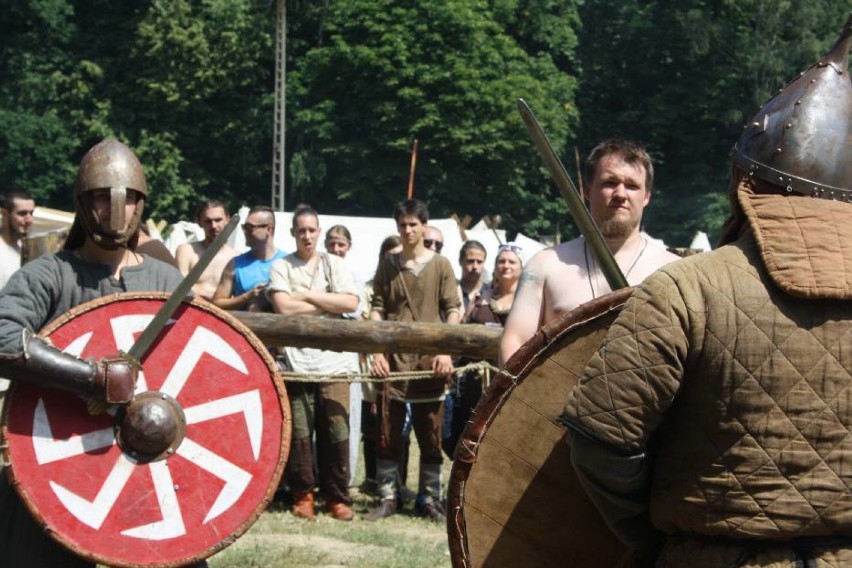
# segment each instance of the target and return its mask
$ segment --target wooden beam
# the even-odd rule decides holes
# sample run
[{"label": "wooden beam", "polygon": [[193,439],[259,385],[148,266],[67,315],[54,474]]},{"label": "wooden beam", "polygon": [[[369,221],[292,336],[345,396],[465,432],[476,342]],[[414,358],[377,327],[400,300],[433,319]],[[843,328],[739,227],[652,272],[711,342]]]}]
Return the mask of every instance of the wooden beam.
[{"label": "wooden beam", "polygon": [[284,316],[279,314],[244,312],[230,312],[239,320],[250,328],[264,344],[278,346],[309,347],[337,351],[366,353],[385,352],[462,355],[476,359],[496,359],[501,329],[474,324],[452,325],[437,323],[405,323],[399,322],[335,319],[312,316]]}]

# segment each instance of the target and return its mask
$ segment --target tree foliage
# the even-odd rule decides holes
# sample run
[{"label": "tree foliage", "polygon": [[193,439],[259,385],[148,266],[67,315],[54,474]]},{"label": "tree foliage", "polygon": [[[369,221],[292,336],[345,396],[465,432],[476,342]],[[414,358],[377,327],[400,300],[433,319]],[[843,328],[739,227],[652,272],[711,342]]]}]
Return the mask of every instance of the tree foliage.
[{"label": "tree foliage", "polygon": [[524,132],[514,104],[517,97],[524,96],[536,107],[557,142],[563,144],[578,118],[572,102],[575,80],[558,69],[549,51],[527,51],[480,3],[467,0],[429,0],[406,6],[390,1],[342,1],[325,22],[322,43],[308,50],[297,62],[290,76],[294,155],[291,170],[294,198],[325,208],[342,201],[349,210],[384,215],[405,195],[412,141],[419,140],[415,194],[431,203],[434,214],[506,212],[514,223],[529,230],[547,222],[547,204],[553,197],[541,172],[541,163]]},{"label": "tree foliage", "polygon": [[580,145],[587,149],[602,137],[618,134],[633,137],[646,143],[654,156],[657,173],[656,194],[646,217],[652,232],[686,245],[697,229],[709,229],[717,234],[728,206],[720,195],[726,190],[730,164],[729,152],[746,122],[781,85],[818,59],[838,35],[849,8],[831,0],[684,0],[677,3],[636,0],[598,0],[586,3],[581,11],[583,26],[578,56],[583,65],[581,86],[577,99],[582,119]]},{"label": "tree foliage", "polygon": [[[516,97],[527,99],[568,165],[577,147],[583,155],[602,138],[620,133],[647,143],[656,161],[655,196],[646,218],[648,231],[684,246],[698,227],[716,232],[725,215],[729,151],[742,126],[775,89],[827,49],[845,19],[848,6],[829,0],[685,0],[676,4],[652,0],[426,0],[411,4],[382,0],[288,0],[287,147],[288,207],[305,200],[326,213],[387,215],[393,203],[405,196],[412,139],[420,140],[415,195],[429,202],[434,215],[501,213],[508,228],[533,234],[572,230],[562,199],[556,194],[515,110]],[[274,0],[143,0],[117,3],[104,0],[6,0],[0,4],[0,184],[28,188],[42,204],[68,208],[76,165],[85,151],[100,138],[115,135],[132,146],[145,164],[151,190],[149,215],[173,221],[188,216],[196,201],[209,196],[248,204],[269,203],[273,138],[275,6]]]}]

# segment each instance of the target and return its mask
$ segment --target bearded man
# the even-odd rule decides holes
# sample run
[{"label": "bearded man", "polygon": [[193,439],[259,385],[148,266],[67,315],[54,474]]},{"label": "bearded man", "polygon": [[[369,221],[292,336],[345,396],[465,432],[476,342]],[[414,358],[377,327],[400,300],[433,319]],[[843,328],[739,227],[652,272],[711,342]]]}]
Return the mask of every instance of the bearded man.
[{"label": "bearded man", "polygon": [[717,250],[672,264],[648,278],[628,301],[567,402],[563,419],[570,429],[574,468],[611,530],[648,565],[706,567],[852,566],[852,381],[852,86],[847,69],[852,17],[839,41],[822,59],[781,90],[755,116],[736,145],[730,191],[732,213]]},{"label": "bearded man", "polygon": [[12,273],[19,269],[21,264],[21,239],[26,237],[34,220],[35,203],[31,196],[23,189],[15,188],[5,193],[0,200],[0,219],[2,219],[2,226],[0,230],[0,289],[7,282]]},{"label": "bearded man", "polygon": [[[591,216],[597,225],[629,284],[635,286],[660,267],[679,258],[651,241],[640,231],[643,212],[650,201],[654,172],[652,161],[644,147],[633,141],[615,138],[604,141],[593,149],[586,163],[584,197],[588,201]],[[500,362],[505,362],[541,327],[582,304],[612,291],[583,236],[573,240],[550,247],[537,253],[524,268],[511,312],[500,341]]]}]

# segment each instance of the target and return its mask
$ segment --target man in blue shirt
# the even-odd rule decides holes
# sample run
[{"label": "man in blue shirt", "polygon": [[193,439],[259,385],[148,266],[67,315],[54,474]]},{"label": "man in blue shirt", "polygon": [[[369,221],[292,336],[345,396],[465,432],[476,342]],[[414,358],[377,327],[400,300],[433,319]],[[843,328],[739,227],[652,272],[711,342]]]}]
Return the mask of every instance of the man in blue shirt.
[{"label": "man in blue shirt", "polygon": [[276,248],[274,243],[275,221],[274,211],[268,206],[255,206],[250,209],[243,227],[246,243],[251,248],[246,252],[233,258],[226,266],[212,300],[219,307],[226,310],[271,311],[271,307],[264,294],[269,279],[270,267],[274,261],[285,256],[284,252]]}]

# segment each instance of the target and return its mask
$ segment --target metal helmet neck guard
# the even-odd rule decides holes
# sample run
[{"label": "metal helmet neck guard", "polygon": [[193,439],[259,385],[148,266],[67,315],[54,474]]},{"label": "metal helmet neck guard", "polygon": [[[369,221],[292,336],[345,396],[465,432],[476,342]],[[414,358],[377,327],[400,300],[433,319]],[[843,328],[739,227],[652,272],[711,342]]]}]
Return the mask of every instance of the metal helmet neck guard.
[{"label": "metal helmet neck guard", "polygon": [[[75,208],[77,215],[75,222],[76,231],[72,228],[67,248],[80,246],[84,237],[80,229],[102,247],[112,249],[123,247],[135,248],[144,202],[148,192],[147,182],[141,164],[136,156],[127,146],[115,139],[105,139],[90,149],[82,159],[74,187]],[[93,194],[94,190],[110,190],[110,214],[108,228],[93,209]],[[139,193],[135,209],[130,220],[126,219],[125,208],[128,190],[133,190]]]},{"label": "metal helmet neck guard", "polygon": [[746,128],[733,150],[734,164],[747,175],[786,189],[787,192],[852,203],[852,89],[848,69],[848,55],[852,33],[852,16],[850,16],[838,41],[820,60],[789,83],[767,102]]}]

